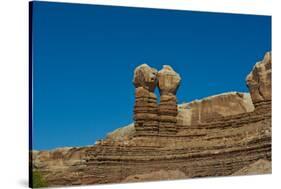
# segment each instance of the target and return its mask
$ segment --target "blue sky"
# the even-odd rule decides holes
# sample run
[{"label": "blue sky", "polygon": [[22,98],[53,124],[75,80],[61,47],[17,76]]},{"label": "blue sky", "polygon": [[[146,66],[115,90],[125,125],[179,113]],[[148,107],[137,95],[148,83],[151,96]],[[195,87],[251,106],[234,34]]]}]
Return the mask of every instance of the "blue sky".
[{"label": "blue sky", "polygon": [[185,102],[228,91],[248,91],[245,82],[245,78],[257,61],[262,59],[265,52],[271,50],[271,17],[267,16],[242,15],[184,11],[119,7],[57,3],[35,2],[33,9],[33,148],[42,150],[65,146],[80,146],[93,144],[96,140],[104,138],[106,133],[133,122],[134,88],[132,81],[134,68],[142,63],[146,63],[159,70],[166,64],[170,65],[182,76],[182,82],[177,94],[179,103]]}]

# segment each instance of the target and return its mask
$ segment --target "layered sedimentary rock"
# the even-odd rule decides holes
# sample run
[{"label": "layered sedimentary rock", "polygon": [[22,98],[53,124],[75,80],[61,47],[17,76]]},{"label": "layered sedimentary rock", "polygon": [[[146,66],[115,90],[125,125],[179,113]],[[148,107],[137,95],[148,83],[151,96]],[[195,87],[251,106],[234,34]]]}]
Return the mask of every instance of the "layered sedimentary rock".
[{"label": "layered sedimentary rock", "polygon": [[233,115],[250,112],[254,110],[254,106],[252,102],[251,97],[249,93],[229,92],[230,93],[225,93],[204,98],[200,100],[195,100],[191,102],[178,105],[177,125],[191,125],[198,124],[206,122],[210,122],[219,118],[226,116]]},{"label": "layered sedimentary rock", "polygon": [[175,72],[170,66],[166,65],[164,65],[162,70],[159,71],[157,75],[158,81],[158,86],[160,94],[160,102],[158,107],[159,123],[159,134],[162,135],[166,135],[174,134],[178,131],[176,129],[176,125],[177,119],[176,118],[178,113],[176,93],[178,88],[180,84],[181,79],[178,73]]},{"label": "layered sedimentary rock", "polygon": [[157,83],[157,70],[148,66],[147,64],[142,64],[135,69],[133,82],[135,87],[135,98],[134,115],[135,127],[137,135],[154,135],[158,133],[158,111],[157,98],[154,93]]},{"label": "layered sedimentary rock", "polygon": [[[132,125],[130,125],[112,132],[106,139],[102,140],[93,146],[69,149],[62,150],[47,152],[34,152],[34,158],[33,160],[34,168],[39,170],[47,181],[50,186],[86,184],[132,182],[154,180],[188,178],[212,176],[221,176],[247,174],[259,174],[271,172],[271,99],[270,95],[263,95],[268,92],[263,91],[262,95],[254,93],[264,90],[254,90],[253,85],[249,85],[255,108],[251,105],[248,94],[238,94],[234,93],[218,95],[214,97],[206,98],[206,104],[202,105],[204,100],[191,107],[196,109],[200,106],[204,106],[204,111],[195,114],[200,115],[200,120],[196,118],[194,122],[189,122],[183,121],[184,124],[177,125],[177,133],[170,135],[163,135],[159,134],[151,135],[135,135],[139,130]],[[262,72],[269,72],[269,69],[261,69],[259,75],[267,75]],[[265,61],[258,66],[265,67],[266,61]],[[264,97],[256,101],[259,95]],[[255,67],[253,71],[250,75],[254,75]],[[186,116],[186,120],[193,116]],[[271,80],[265,80],[271,84]],[[178,116],[177,119],[183,119]]]},{"label": "layered sedimentary rock", "polygon": [[247,77],[246,80],[251,96],[253,102],[256,107],[265,103],[271,101],[271,77],[272,73],[271,68],[272,64],[271,53],[267,52],[264,57],[262,61],[256,63],[253,69]]},{"label": "layered sedimentary rock", "polygon": [[250,112],[222,117],[214,121],[195,125],[180,126],[176,135],[169,135],[147,136],[135,137],[131,139],[117,142],[112,140],[105,140],[100,144],[88,149],[87,154],[87,169],[84,170],[84,175],[82,183],[86,184],[103,183],[109,183],[131,181],[140,181],[151,180],[150,176],[156,180],[166,179],[166,176],[160,177],[157,171],[161,170],[169,172],[180,172],[184,173],[184,178],[202,177],[211,176],[222,176],[231,175],[261,159],[271,162],[271,112],[266,111],[262,112],[264,113],[254,111]]}]

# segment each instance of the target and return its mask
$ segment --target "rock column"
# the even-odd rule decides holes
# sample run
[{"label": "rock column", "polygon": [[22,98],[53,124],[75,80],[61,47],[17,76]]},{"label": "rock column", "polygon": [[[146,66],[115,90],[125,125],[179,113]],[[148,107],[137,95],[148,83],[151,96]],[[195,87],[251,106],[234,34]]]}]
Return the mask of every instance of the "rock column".
[{"label": "rock column", "polygon": [[164,65],[162,69],[158,72],[157,76],[158,80],[158,86],[160,94],[160,103],[158,107],[159,123],[159,134],[162,135],[172,135],[176,134],[177,130],[176,129],[176,124],[177,120],[176,118],[178,113],[176,93],[180,83],[181,79],[178,73],[175,72],[170,66]]},{"label": "rock column", "polygon": [[148,66],[147,64],[142,64],[135,69],[133,82],[135,87],[135,95],[134,118],[134,122],[137,136],[148,135],[158,135],[158,113],[157,98],[154,93],[157,83],[157,70]]}]

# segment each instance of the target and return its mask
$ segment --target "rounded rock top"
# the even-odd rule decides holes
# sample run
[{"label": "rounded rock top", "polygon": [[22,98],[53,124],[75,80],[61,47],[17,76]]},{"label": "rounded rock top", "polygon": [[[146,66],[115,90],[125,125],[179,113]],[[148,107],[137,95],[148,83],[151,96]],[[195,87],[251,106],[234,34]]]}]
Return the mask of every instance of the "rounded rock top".
[{"label": "rounded rock top", "polygon": [[157,76],[158,80],[158,84],[159,90],[161,95],[171,94],[175,95],[180,84],[181,79],[180,75],[176,72],[174,70],[171,66],[167,65],[164,65],[162,69],[158,72]]},{"label": "rounded rock top", "polygon": [[154,68],[153,68],[146,64],[143,64],[139,66],[134,70],[134,74],[133,83],[134,84],[136,88],[141,87],[142,87],[150,91],[150,92],[154,92],[155,89],[157,84],[157,70]]}]

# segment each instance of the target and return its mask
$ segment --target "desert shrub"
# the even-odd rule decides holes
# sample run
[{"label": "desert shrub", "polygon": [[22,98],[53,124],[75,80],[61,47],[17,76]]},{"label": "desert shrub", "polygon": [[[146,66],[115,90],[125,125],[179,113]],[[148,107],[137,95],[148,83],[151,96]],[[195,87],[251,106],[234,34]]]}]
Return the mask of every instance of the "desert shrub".
[{"label": "desert shrub", "polygon": [[42,174],[38,171],[33,171],[32,176],[32,186],[33,188],[46,187],[48,186],[46,181],[42,176]]}]

